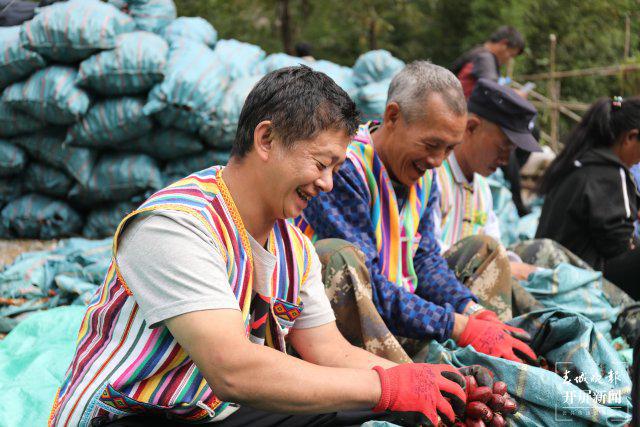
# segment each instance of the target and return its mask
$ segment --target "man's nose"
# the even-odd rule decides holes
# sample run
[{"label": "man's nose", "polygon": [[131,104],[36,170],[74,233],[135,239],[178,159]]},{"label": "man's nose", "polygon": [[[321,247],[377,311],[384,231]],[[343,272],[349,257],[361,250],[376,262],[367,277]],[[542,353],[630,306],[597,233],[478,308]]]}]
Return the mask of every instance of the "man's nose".
[{"label": "man's nose", "polygon": [[316,186],[323,192],[330,192],[333,187],[333,169],[327,167],[323,172],[321,176],[316,180]]},{"label": "man's nose", "polygon": [[440,166],[442,164],[446,157],[446,150],[439,150],[432,153],[429,153],[426,159],[427,164],[429,168],[436,168]]}]

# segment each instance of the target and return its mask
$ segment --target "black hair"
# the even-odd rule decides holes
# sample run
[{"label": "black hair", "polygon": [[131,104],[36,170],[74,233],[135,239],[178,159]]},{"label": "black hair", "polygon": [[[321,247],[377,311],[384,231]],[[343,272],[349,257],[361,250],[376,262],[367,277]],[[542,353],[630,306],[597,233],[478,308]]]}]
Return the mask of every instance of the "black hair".
[{"label": "black hair", "polygon": [[519,54],[523,52],[525,47],[525,42],[524,38],[520,32],[513,27],[504,25],[506,26],[501,26],[490,36],[488,41],[495,43],[497,43],[505,39],[509,48],[516,48],[519,50]]},{"label": "black hair", "polygon": [[285,146],[290,147],[297,141],[314,138],[319,132],[327,130],[343,130],[349,135],[355,135],[359,121],[359,116],[355,104],[343,89],[324,73],[314,71],[305,65],[287,67],[271,72],[262,78],[251,91],[245,101],[239,119],[235,138],[231,152],[232,156],[242,158],[252,149],[255,129],[260,122],[267,120],[272,122],[272,134],[281,139]]},{"label": "black hair", "polygon": [[296,56],[301,57],[308,56],[312,56],[312,48],[311,44],[304,42],[300,42],[296,44],[294,48]]},{"label": "black hair", "polygon": [[601,147],[612,147],[625,132],[640,128],[640,97],[633,97],[617,103],[609,98],[601,98],[594,102],[578,124],[572,130],[565,140],[564,148],[549,166],[542,180],[539,190],[541,194],[547,194],[556,185],[561,182],[568,173],[573,169],[575,161],[579,159],[584,153],[591,149]]}]

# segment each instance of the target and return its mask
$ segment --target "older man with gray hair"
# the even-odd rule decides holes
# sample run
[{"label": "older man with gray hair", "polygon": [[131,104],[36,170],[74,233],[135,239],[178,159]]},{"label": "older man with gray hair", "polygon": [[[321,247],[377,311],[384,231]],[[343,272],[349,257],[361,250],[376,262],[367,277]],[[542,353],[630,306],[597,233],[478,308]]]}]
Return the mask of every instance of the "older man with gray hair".
[{"label": "older man with gray hair", "polygon": [[[323,265],[324,282],[341,331],[351,342],[394,361],[407,362],[416,342],[432,339],[440,341],[452,338],[461,346],[472,345],[480,352],[517,361],[532,361],[537,356],[521,339],[526,339],[526,332],[503,324],[495,313],[478,304],[478,298],[467,286],[479,285],[487,296],[498,283],[508,283],[510,275],[508,261],[505,256],[497,256],[501,246],[483,241],[471,242],[470,246],[456,249],[446,260],[441,255],[434,231],[432,212],[437,204],[437,185],[432,172],[462,140],[467,122],[466,102],[458,79],[450,71],[426,61],[417,61],[408,65],[394,77],[390,86],[382,123],[372,122],[361,125],[348,150],[346,161],[334,175],[333,190],[313,198],[296,223],[315,244]],[[449,265],[461,276],[459,280]],[[318,161],[318,168],[327,167]]]}]

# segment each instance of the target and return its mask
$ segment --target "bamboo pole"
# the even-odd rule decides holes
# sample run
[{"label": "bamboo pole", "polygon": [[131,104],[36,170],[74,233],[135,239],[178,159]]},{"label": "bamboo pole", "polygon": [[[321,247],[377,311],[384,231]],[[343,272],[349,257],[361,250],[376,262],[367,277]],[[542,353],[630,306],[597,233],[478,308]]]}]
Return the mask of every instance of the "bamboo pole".
[{"label": "bamboo pole", "polygon": [[559,111],[558,107],[559,95],[559,82],[557,82],[555,77],[553,77],[556,70],[556,55],[557,39],[555,34],[550,34],[549,38],[550,42],[549,71],[549,75],[552,76],[549,80],[548,85],[548,90],[551,101],[550,107],[551,109],[551,125],[550,133],[551,139],[551,147],[555,153],[559,151],[558,135],[559,133]]},{"label": "bamboo pole", "polygon": [[631,30],[631,20],[629,14],[627,13],[625,17],[625,38],[624,51],[623,60],[626,61],[630,56],[630,52]]},{"label": "bamboo pole", "polygon": [[601,76],[617,75],[622,72],[627,72],[640,71],[640,64],[622,64],[624,65],[619,65],[604,67],[597,67],[577,70],[559,71],[552,73],[541,73],[525,75],[520,76],[520,79],[533,81],[538,80],[545,80],[553,77],[557,79],[569,77]]}]

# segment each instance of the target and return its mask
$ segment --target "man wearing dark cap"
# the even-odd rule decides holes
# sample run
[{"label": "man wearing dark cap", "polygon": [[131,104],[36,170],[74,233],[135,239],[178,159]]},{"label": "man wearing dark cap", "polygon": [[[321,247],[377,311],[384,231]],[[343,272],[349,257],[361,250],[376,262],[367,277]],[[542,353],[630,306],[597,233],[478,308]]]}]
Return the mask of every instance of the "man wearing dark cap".
[{"label": "man wearing dark cap", "polygon": [[[468,117],[462,144],[458,145],[443,163],[436,171],[437,180],[440,193],[440,201],[434,212],[434,222],[436,226],[436,235],[444,252],[458,241],[473,235],[486,235],[500,241],[500,230],[496,215],[493,210],[493,203],[490,189],[486,178],[500,167],[506,165],[513,150],[517,147],[530,152],[542,150],[531,133],[536,115],[536,109],[532,104],[518,95],[514,90],[487,79],[480,79],[477,84],[468,101]],[[516,278],[523,279],[535,268],[518,262],[511,262],[512,272]]]}]

